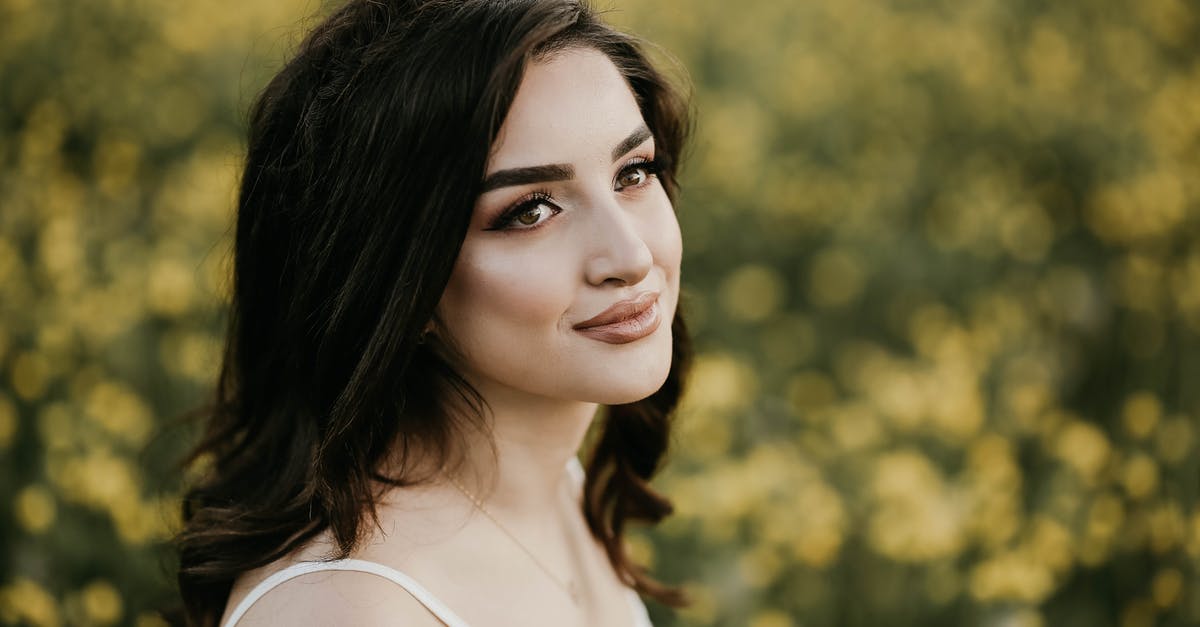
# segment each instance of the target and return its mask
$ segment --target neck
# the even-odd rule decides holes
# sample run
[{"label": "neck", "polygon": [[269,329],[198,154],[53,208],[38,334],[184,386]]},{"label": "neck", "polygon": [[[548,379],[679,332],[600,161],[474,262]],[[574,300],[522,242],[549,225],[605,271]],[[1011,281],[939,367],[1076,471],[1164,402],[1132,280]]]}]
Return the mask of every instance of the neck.
[{"label": "neck", "polygon": [[576,454],[596,413],[597,404],[533,397],[477,386],[492,411],[486,415],[491,434],[473,432],[469,434],[465,462],[458,474],[458,479],[467,490],[485,503],[490,512],[503,514],[511,519],[545,519],[561,502],[563,484],[567,481],[566,464]]}]

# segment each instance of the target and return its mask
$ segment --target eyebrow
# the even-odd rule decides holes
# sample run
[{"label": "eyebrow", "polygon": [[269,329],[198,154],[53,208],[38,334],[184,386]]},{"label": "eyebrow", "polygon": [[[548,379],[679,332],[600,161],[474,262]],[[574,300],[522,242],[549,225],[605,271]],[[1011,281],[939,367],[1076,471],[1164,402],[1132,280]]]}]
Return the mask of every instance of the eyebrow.
[{"label": "eyebrow", "polygon": [[651,137],[652,133],[644,123],[634,131],[615,147],[612,153],[612,159],[614,162],[627,153]]},{"label": "eyebrow", "polygon": [[523,185],[534,183],[569,180],[574,177],[574,170],[570,165],[562,164],[553,164],[500,170],[486,177],[483,183],[482,193],[505,187]]},{"label": "eyebrow", "polygon": [[[535,183],[569,180],[574,177],[574,170],[569,164],[551,164],[537,166],[523,167],[499,170],[487,176],[482,185],[482,194],[504,187],[524,185]],[[643,123],[613,149],[611,160],[615,161],[651,137],[651,131]]]}]

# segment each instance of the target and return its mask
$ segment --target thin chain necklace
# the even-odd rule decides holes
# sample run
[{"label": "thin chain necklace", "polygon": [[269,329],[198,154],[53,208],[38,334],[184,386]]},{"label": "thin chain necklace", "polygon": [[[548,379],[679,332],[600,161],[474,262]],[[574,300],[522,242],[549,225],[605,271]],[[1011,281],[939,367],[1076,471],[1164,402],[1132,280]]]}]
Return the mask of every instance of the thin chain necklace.
[{"label": "thin chain necklace", "polygon": [[487,517],[496,527],[513,541],[538,567],[549,578],[559,587],[576,606],[581,604],[580,594],[574,580],[565,581],[557,576],[523,543],[491,514],[483,504],[481,500],[475,496],[464,487],[452,476],[445,474],[446,478],[469,500],[475,508]]}]

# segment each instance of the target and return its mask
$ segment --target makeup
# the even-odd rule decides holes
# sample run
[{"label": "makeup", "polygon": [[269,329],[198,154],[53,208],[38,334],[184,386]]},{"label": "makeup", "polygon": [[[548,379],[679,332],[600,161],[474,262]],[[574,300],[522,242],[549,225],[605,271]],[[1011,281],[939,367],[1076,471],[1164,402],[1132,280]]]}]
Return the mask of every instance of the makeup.
[{"label": "makeup", "polygon": [[575,330],[593,339],[612,344],[626,344],[648,336],[656,330],[661,322],[658,304],[659,292],[645,292],[632,299],[617,302],[596,316],[574,326]]}]

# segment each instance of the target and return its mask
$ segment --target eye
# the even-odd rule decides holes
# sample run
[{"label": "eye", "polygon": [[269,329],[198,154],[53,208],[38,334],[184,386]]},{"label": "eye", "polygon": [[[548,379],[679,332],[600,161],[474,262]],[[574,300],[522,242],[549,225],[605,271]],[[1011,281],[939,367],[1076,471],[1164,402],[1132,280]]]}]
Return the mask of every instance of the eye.
[{"label": "eye", "polygon": [[533,226],[539,223],[551,215],[553,210],[549,205],[540,202],[523,210],[512,217],[512,224],[518,224],[527,227]]},{"label": "eye", "polygon": [[629,164],[618,173],[615,183],[615,187],[617,191],[644,186],[661,171],[661,165],[658,161],[642,159]]},{"label": "eye", "polygon": [[640,185],[649,178],[649,174],[644,168],[636,168],[621,173],[618,182],[618,187],[628,187]]},{"label": "eye", "polygon": [[562,210],[551,201],[549,194],[542,192],[534,192],[515,203],[511,208],[503,212],[486,230],[529,230],[538,228],[550,218]]}]

